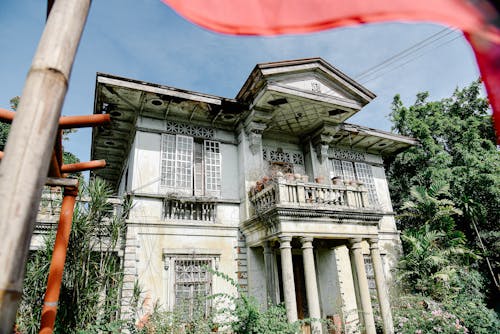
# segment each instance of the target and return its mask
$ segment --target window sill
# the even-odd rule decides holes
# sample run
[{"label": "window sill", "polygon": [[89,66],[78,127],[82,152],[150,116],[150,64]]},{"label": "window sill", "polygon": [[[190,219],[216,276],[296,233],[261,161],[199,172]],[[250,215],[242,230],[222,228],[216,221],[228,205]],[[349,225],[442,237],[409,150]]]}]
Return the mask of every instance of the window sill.
[{"label": "window sill", "polygon": [[235,204],[239,204],[242,202],[238,199],[231,199],[219,198],[211,196],[184,196],[176,194],[175,195],[171,193],[169,194],[148,193],[138,192],[130,193],[128,194],[135,197],[151,198],[162,199],[174,199],[190,201],[205,202],[220,203]]}]

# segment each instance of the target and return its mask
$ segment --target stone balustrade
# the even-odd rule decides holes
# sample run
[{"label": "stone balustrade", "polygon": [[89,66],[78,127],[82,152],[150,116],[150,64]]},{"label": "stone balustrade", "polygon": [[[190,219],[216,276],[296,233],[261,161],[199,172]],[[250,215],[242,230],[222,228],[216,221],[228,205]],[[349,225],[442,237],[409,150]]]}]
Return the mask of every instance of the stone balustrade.
[{"label": "stone balustrade", "polygon": [[164,219],[174,219],[189,220],[204,221],[215,222],[216,216],[216,205],[215,201],[205,200],[194,198],[166,198],[164,201]]},{"label": "stone balustrade", "polygon": [[283,178],[278,178],[267,183],[262,190],[251,193],[249,199],[253,206],[257,214],[262,213],[274,206],[278,205],[302,207],[302,208],[321,209],[348,208],[352,209],[371,208],[368,198],[368,190],[361,184],[343,184],[339,185],[335,184],[306,183],[299,180],[293,181],[286,180]]},{"label": "stone balustrade", "polygon": [[[46,187],[43,192],[41,198],[35,226],[35,233],[43,234],[49,233],[57,228],[60,215],[62,200],[62,193],[59,188],[52,188]],[[121,213],[122,207],[122,199],[115,197],[107,197],[106,202],[110,204],[103,220],[103,223],[106,224],[112,216],[115,216]],[[88,205],[91,199],[88,197],[82,197],[78,196],[76,200],[78,205]],[[103,228],[105,231],[105,226]]]}]

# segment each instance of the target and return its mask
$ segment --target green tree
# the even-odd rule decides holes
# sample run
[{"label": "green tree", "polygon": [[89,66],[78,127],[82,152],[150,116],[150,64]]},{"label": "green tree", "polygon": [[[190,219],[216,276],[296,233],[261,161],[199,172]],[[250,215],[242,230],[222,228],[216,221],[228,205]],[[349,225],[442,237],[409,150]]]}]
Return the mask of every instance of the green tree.
[{"label": "green tree", "polygon": [[[112,193],[111,188],[103,181],[96,179],[87,186],[83,186],[79,196],[84,201],[79,201],[75,210],[65,265],[55,329],[55,333],[72,333],[119,332],[119,328],[124,325],[118,318],[119,302],[119,293],[123,274],[117,253],[125,231],[125,222],[129,207],[125,202],[121,211],[116,211],[108,200]],[[45,246],[31,255],[28,261],[21,305],[18,314],[17,322],[22,333],[38,333],[43,298],[53,246],[54,237],[52,233],[46,240]]]},{"label": "green tree", "polygon": [[415,186],[410,189],[411,199],[407,200],[401,208],[402,213],[399,217],[400,224],[404,228],[418,228],[423,224],[431,226],[433,230],[450,231],[454,230],[454,221],[453,216],[462,214],[461,210],[454,207],[454,202],[443,196],[449,195],[449,185],[441,180],[435,182],[428,188],[421,186]]},{"label": "green tree", "polygon": [[[463,89],[457,89],[450,98],[446,98],[439,101],[427,101],[428,93],[419,93],[414,104],[408,107],[404,106],[399,96],[395,97],[392,106],[391,118],[395,132],[418,139],[420,144],[409,149],[388,162],[388,177],[396,211],[400,211],[412,195],[411,187],[416,186],[432,189],[437,183],[449,185],[448,196],[455,208],[458,208],[466,214],[453,216],[457,229],[465,234],[468,241],[468,245],[486,255],[480,247],[480,241],[474,227],[484,239],[484,246],[488,253],[494,255],[492,263],[493,270],[497,272],[500,251],[496,237],[500,236],[500,154],[496,146],[494,130],[487,100],[481,96],[480,82],[478,81]],[[402,219],[400,228],[416,227],[420,223],[408,219]],[[483,260],[481,271],[490,277],[486,262]],[[470,199],[475,203],[473,211],[469,210]],[[426,224],[423,219],[420,224]]]},{"label": "green tree", "polygon": [[[478,257],[467,247],[465,235],[456,229],[454,218],[459,216],[463,213],[454,207],[453,202],[442,196],[448,195],[448,188],[445,183],[438,181],[428,189],[418,186],[412,187],[410,193],[411,199],[403,204],[401,219],[407,228],[402,235],[404,254],[401,258],[398,267],[397,277],[403,292],[393,303],[398,306],[395,315],[397,333],[433,332],[450,333],[493,333],[500,331],[500,321],[495,312],[485,305],[484,282],[483,277],[475,268]],[[466,214],[471,215],[473,210],[470,205]],[[454,323],[446,320],[455,319]]]},{"label": "green tree", "polygon": [[[5,122],[0,122],[0,151],[4,151],[7,140],[8,135],[10,128],[10,124],[4,123]],[[13,110],[16,110],[19,103],[19,96],[16,96],[10,100],[10,105]]]}]

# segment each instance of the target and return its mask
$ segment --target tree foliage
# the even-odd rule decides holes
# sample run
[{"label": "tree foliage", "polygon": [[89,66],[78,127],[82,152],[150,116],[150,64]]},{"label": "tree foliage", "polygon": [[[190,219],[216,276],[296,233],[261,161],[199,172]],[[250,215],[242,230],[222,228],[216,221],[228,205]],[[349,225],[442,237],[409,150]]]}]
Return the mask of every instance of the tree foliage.
[{"label": "tree foliage", "polygon": [[454,217],[459,217],[461,213],[448,198],[437,198],[447,194],[447,185],[439,182],[427,189],[415,186],[410,190],[411,198],[402,207],[402,220],[411,218],[411,222],[406,225],[421,226],[407,229],[402,235],[404,254],[400,259],[397,277],[404,294],[396,300],[397,309],[395,317],[397,323],[396,332],[401,333],[413,332],[473,333],[480,334],[493,333],[500,329],[500,320],[494,311],[486,307],[485,300],[485,288],[483,276],[476,270],[477,255],[467,247],[465,235],[456,229]]},{"label": "tree foliage", "polygon": [[[7,140],[8,135],[10,128],[10,124],[5,123],[0,121],[0,151],[4,151]],[[10,100],[10,105],[13,110],[16,110],[19,103],[19,96],[16,96]]]},{"label": "tree foliage", "polygon": [[[404,254],[401,258],[397,276],[403,292],[394,304],[400,306],[395,313],[397,332],[438,332],[491,333],[500,331],[500,321],[497,314],[486,306],[487,290],[484,277],[493,278],[484,260],[493,255],[498,266],[498,249],[500,196],[500,155],[495,143],[496,139],[487,101],[480,95],[480,82],[473,82],[470,86],[455,91],[451,97],[433,102],[427,101],[428,93],[419,93],[414,104],[408,107],[404,106],[398,95],[394,98],[391,116],[393,127],[398,133],[418,139],[420,144],[409,149],[388,162],[388,176],[396,211],[400,212],[398,223],[403,232],[402,237]],[[494,302],[497,289],[491,280],[489,299]]]},{"label": "tree foliage", "polygon": [[[443,209],[452,205],[458,210],[453,217],[457,229],[465,234],[469,246],[480,251],[483,256],[491,256],[498,267],[500,250],[496,241],[500,233],[499,225],[500,217],[500,155],[495,143],[495,135],[487,99],[481,97],[480,82],[478,81],[463,89],[457,89],[450,98],[446,98],[439,101],[427,101],[428,93],[419,93],[414,104],[408,107],[404,106],[399,96],[395,97],[392,106],[391,118],[394,130],[401,134],[417,138],[420,144],[409,149],[388,162],[388,177],[396,211],[406,210],[411,215],[411,207],[404,207],[404,203],[420,192],[422,205],[426,205],[430,211],[423,213],[427,218],[420,220],[416,217],[404,217],[400,221],[400,228],[404,230],[410,228],[416,229],[432,220],[436,223],[446,224],[442,217],[435,216],[432,210],[443,213]],[[483,238],[486,253],[480,247],[480,242],[474,224]],[[442,193],[432,194],[440,185],[447,185]],[[427,195],[433,195],[437,202],[429,202]],[[483,272],[487,273],[486,263],[483,263]],[[431,193],[426,195],[422,189],[426,189]]]}]

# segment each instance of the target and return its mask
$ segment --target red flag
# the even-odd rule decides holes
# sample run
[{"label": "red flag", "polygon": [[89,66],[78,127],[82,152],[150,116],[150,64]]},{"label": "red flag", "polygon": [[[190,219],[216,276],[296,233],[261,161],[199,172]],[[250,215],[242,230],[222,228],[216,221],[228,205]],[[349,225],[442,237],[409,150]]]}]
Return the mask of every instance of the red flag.
[{"label": "red flag", "polygon": [[500,144],[500,30],[487,22],[497,19],[494,7],[486,1],[475,2],[476,7],[465,0],[308,0],[162,0],[186,18],[203,27],[221,33],[244,35],[272,35],[290,33],[305,33],[337,27],[364,23],[399,20],[414,21],[432,21],[461,29],[473,47],[492,107],[496,126],[497,139]]}]

